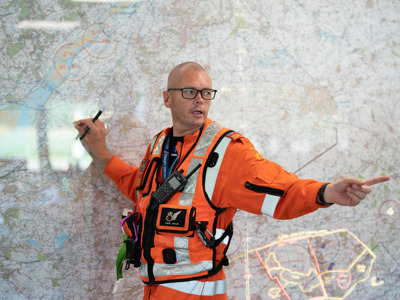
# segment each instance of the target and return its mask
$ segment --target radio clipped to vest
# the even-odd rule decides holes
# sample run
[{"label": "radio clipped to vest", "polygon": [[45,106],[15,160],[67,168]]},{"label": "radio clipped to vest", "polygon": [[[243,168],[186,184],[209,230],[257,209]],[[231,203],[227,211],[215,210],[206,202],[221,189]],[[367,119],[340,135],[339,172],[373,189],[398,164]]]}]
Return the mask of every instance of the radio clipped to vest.
[{"label": "radio clipped to vest", "polygon": [[172,172],[156,190],[152,193],[151,197],[152,207],[157,206],[163,204],[177,192],[182,191],[187,183],[189,178],[201,167],[201,164],[198,164],[186,177],[182,175],[183,170],[177,171]]}]

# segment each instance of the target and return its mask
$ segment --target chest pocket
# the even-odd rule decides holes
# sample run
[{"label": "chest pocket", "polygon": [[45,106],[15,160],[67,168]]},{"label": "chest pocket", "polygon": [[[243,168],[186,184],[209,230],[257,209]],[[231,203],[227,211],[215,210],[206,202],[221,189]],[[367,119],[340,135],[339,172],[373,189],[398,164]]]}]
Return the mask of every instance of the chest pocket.
[{"label": "chest pocket", "polygon": [[173,236],[188,237],[194,235],[196,212],[196,208],[191,206],[175,205],[164,204],[159,206],[156,224],[156,233],[162,235]]}]

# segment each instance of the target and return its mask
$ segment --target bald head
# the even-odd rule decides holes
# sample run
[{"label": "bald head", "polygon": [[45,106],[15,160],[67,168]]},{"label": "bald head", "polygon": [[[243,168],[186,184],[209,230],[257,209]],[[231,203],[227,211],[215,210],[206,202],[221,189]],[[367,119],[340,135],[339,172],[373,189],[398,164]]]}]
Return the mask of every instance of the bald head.
[{"label": "bald head", "polygon": [[168,77],[167,89],[173,88],[177,86],[178,86],[182,79],[183,73],[185,70],[198,71],[204,72],[207,73],[207,71],[199,64],[195,62],[186,62],[181,64],[180,64],[173,68]]},{"label": "bald head", "polygon": [[[203,91],[205,90],[212,89],[212,83],[210,77],[205,69],[197,63],[193,62],[186,62],[175,67],[170,73],[168,77],[168,86],[167,90],[163,91],[163,97],[164,105],[170,109],[172,118],[174,136],[184,136],[188,134],[193,134],[205,124],[210,106],[211,101],[203,98]],[[184,91],[188,93],[196,91],[195,98],[185,97]]]}]

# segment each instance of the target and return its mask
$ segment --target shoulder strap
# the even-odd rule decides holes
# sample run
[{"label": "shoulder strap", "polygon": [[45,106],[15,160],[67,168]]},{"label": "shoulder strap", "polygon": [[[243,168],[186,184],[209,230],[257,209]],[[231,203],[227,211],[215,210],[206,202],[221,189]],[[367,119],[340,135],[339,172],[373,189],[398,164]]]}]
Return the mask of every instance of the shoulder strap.
[{"label": "shoulder strap", "polygon": [[208,157],[206,165],[203,173],[204,191],[206,198],[210,204],[214,209],[218,209],[213,205],[211,200],[214,190],[219,171],[227,148],[232,139],[226,136],[233,131],[229,130],[222,135],[219,139]]},{"label": "shoulder strap", "polygon": [[154,136],[151,142],[150,147],[150,153],[152,153],[155,145],[155,141],[156,142],[158,138],[161,133],[160,131],[159,133]]}]

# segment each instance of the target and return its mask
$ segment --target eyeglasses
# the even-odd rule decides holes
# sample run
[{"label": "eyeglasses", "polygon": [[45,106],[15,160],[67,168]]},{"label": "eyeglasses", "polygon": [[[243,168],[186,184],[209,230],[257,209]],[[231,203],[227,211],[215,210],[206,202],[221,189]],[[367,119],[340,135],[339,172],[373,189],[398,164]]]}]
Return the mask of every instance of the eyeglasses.
[{"label": "eyeglasses", "polygon": [[199,92],[200,92],[203,99],[206,100],[210,100],[214,99],[216,94],[217,90],[211,89],[207,89],[199,90],[192,88],[183,88],[179,89],[175,88],[170,88],[172,89],[168,89],[168,91],[175,90],[180,90],[182,94],[182,97],[186,99],[195,99],[197,96]]}]

